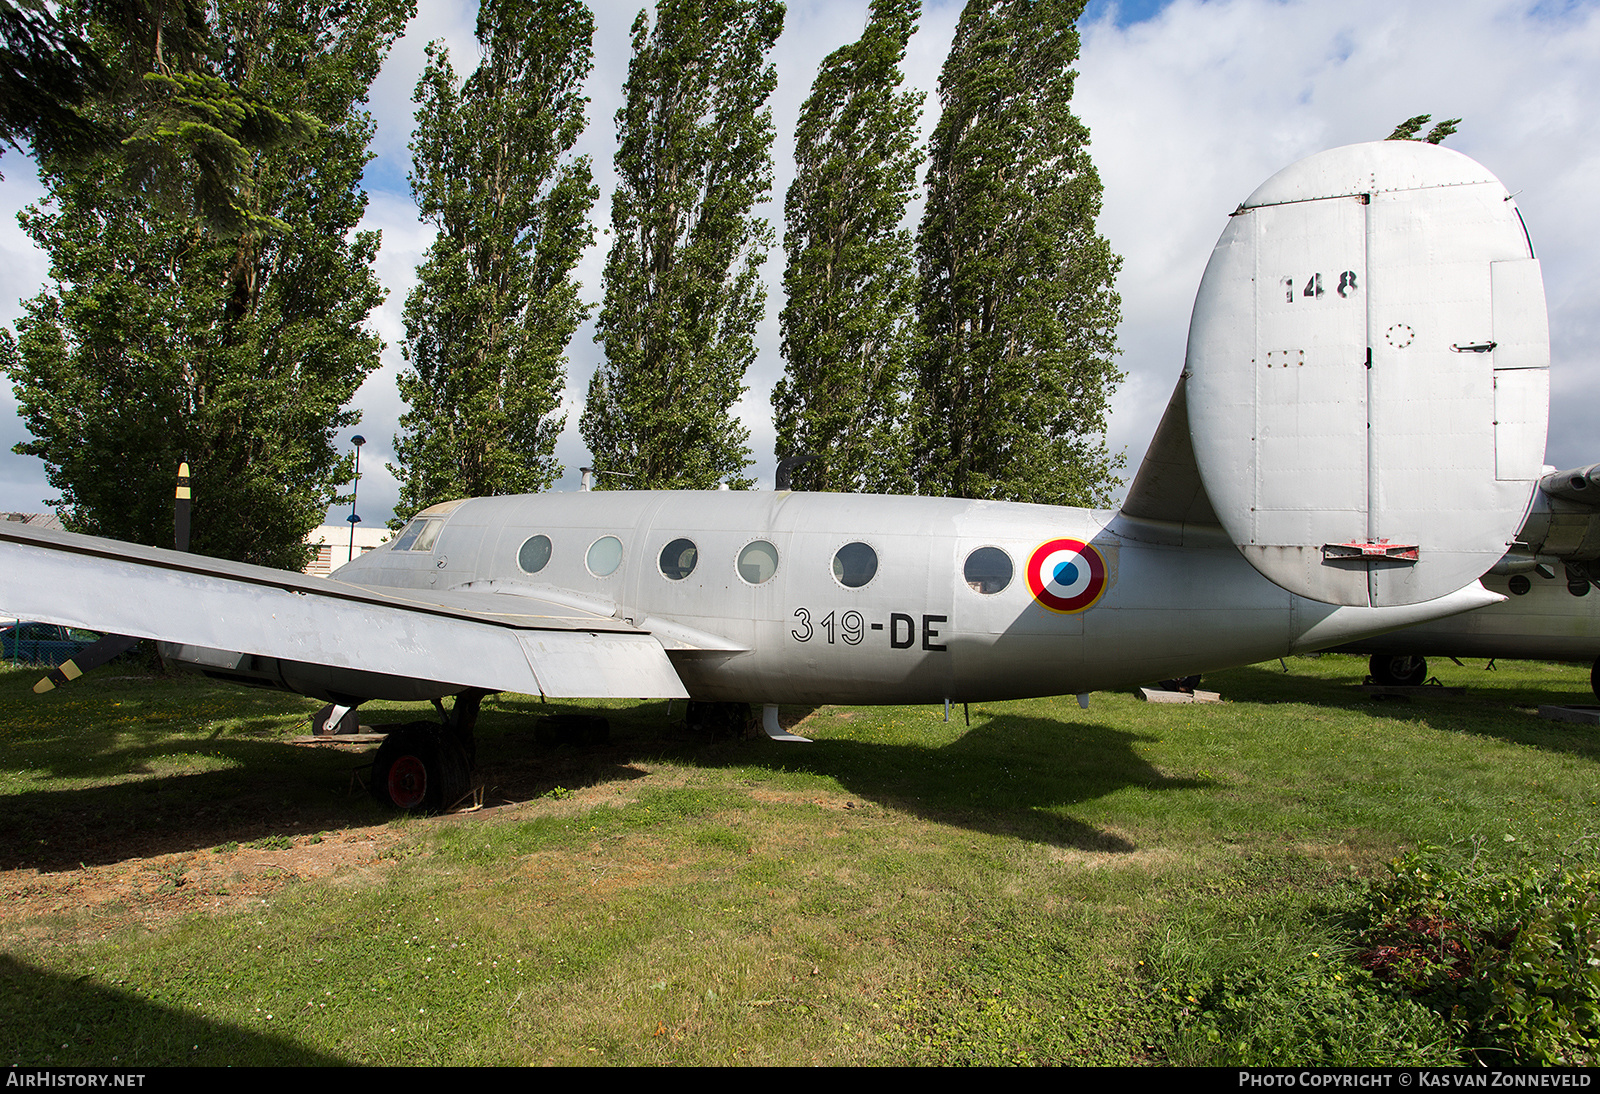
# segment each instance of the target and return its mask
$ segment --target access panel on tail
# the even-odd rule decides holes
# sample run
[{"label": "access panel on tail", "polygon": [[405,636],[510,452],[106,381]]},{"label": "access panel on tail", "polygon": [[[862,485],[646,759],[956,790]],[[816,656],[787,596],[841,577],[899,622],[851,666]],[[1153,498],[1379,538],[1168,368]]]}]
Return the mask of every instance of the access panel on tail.
[{"label": "access panel on tail", "polygon": [[1522,522],[1543,463],[1548,395],[1548,332],[1542,281],[1524,227],[1507,191],[1488,171],[1460,153],[1419,142],[1391,141],[1333,149],[1294,164],[1265,183],[1234,213],[1205,271],[1191,322],[1185,377],[1191,437],[1202,481],[1223,527],[1255,567],[1279,586],[1319,601],[1354,606],[1414,605],[1446,595],[1476,580],[1503,555]]}]

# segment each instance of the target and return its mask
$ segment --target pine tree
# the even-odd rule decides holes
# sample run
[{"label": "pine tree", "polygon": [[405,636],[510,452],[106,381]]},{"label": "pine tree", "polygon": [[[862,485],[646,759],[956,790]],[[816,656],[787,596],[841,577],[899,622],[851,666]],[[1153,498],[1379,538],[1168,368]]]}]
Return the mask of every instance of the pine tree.
[{"label": "pine tree", "polygon": [[587,217],[597,194],[587,158],[568,156],[584,125],[582,86],[592,64],[593,16],[579,0],[484,0],[476,27],[483,58],[472,76],[459,85],[443,46],[429,45],[429,64],[417,88],[412,188],[423,215],[440,230],[406,305],[406,357],[413,368],[399,376],[400,393],[409,405],[394,443],[400,466],[390,466],[401,482],[397,518],[448,498],[538,491],[549,487],[562,472],[553,452],[565,418],[556,414],[564,384],[567,342],[587,313],[570,274],[594,234]]},{"label": "pine tree", "polygon": [[931,142],[927,205],[919,236],[920,318],[925,343],[918,368],[916,477],[920,492],[1060,504],[1106,504],[1123,459],[1109,452],[1103,435],[1109,395],[1122,377],[1114,365],[1120,302],[1113,285],[1120,261],[1095,229],[1103,188],[1088,154],[1089,132],[1070,111],[1082,0],[969,0],[939,81],[943,112]]},{"label": "pine tree", "polygon": [[612,202],[612,243],[604,273],[605,297],[596,330],[606,358],[591,382],[581,427],[603,485],[641,488],[747,486],[748,432],[730,413],[755,354],[754,333],[765,303],[758,268],[772,242],[771,228],[752,211],[771,188],[773,126],[766,102],[777,81],[767,56],[782,28],[784,6],[774,0],[658,0],[654,27],[642,10],[635,22],[625,105],[616,115],[618,184]]},{"label": "pine tree", "polygon": [[916,287],[911,233],[901,227],[921,157],[915,140],[922,93],[902,91],[901,63],[921,6],[917,0],[874,0],[863,36],[826,57],[802,109],[796,136],[796,175],[786,199],[786,305],[780,317],[786,373],[774,389],[778,456],[812,456],[792,474],[799,489],[907,492],[906,375]]},{"label": "pine tree", "polygon": [[[0,364],[9,374],[32,439],[15,450],[44,459],[64,523],[73,530],[151,544],[171,544],[171,484],[180,460],[190,462],[195,498],[191,545],[196,552],[298,570],[307,557],[302,537],[319,523],[350,470],[335,437],[357,419],[345,406],[377,361],[381,344],[364,322],[383,295],[372,269],[379,243],[376,232],[355,232],[366,202],[360,183],[373,123],[361,105],[388,49],[413,12],[409,0],[227,0],[208,8],[201,49],[162,55],[160,72],[217,85],[288,116],[301,114],[316,120],[305,139],[252,153],[226,201],[239,211],[236,232],[223,230],[191,200],[150,200],[116,183],[130,167],[127,158],[41,165],[49,200],[23,214],[24,228],[49,255],[55,286],[29,302],[15,341],[0,337]],[[159,38],[130,36],[125,26],[93,24],[85,35],[126,79],[155,69]],[[132,119],[159,140],[160,110]],[[115,113],[129,104],[112,100],[91,108]]]}]

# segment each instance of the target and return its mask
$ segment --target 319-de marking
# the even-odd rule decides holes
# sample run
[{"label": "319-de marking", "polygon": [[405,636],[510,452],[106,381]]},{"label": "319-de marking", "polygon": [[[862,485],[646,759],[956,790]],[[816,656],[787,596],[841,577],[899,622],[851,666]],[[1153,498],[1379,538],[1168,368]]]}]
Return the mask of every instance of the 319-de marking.
[{"label": "319-de marking", "polygon": [[[799,622],[789,633],[797,642],[806,643],[821,635],[830,646],[840,641],[851,646],[860,644],[870,632],[882,632],[887,629],[890,647],[896,649],[910,649],[917,645],[919,632],[917,621],[912,615],[898,612],[890,613],[888,622],[867,622],[860,611],[852,609],[839,613],[831,610],[821,620],[813,620],[811,609],[797,606],[792,616]],[[935,641],[941,635],[937,625],[948,622],[946,615],[922,614],[920,629],[920,649],[932,652],[944,652],[948,647]]]}]

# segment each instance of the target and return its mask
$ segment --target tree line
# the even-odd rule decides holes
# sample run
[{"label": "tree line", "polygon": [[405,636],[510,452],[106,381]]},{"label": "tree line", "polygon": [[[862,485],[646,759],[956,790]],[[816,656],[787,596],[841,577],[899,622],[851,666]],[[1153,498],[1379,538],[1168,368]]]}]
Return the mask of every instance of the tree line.
[{"label": "tree line", "polygon": [[[50,259],[53,285],[31,301],[0,351],[32,438],[16,450],[43,459],[69,528],[154,544],[170,529],[166,484],[183,458],[195,477],[194,550],[298,569],[302,543],[351,472],[334,439],[355,420],[347,405],[382,349],[364,321],[382,295],[373,272],[377,236],[358,232],[371,123],[366,89],[412,13],[411,0],[91,0],[57,7],[38,0],[0,0],[0,78],[29,87],[38,110],[0,113],[0,141],[32,147],[48,197],[21,218]],[[1122,462],[1105,444],[1106,401],[1116,384],[1117,258],[1095,228],[1102,198],[1085,128],[1070,110],[1082,0],[969,0],[939,81],[940,118],[926,150],[916,137],[923,96],[906,88],[902,68],[919,0],[872,0],[862,35],[824,60],[796,126],[796,174],[786,196],[781,341],[786,371],[772,395],[778,446],[797,487],[1104,505]],[[568,343],[590,314],[573,271],[594,237],[592,164],[573,152],[583,130],[594,24],[582,0],[482,0],[476,27],[479,63],[463,78],[436,42],[417,87],[410,185],[422,217],[438,230],[404,306],[401,434],[395,438],[401,517],[449,497],[541,491],[556,482]],[[759,269],[776,239],[757,210],[773,188],[772,54],[786,11],[778,0],[659,0],[635,19],[623,106],[616,112],[616,176],[595,338],[603,350],[579,424],[602,486],[624,488],[749,487],[750,435],[735,416],[767,298]],[[905,224],[925,161],[924,212],[915,232]]]}]

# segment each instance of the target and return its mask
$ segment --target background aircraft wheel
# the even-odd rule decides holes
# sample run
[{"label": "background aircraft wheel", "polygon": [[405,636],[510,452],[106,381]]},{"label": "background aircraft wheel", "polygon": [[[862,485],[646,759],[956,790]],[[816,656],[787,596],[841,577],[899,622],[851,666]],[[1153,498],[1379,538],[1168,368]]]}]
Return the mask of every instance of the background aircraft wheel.
[{"label": "background aircraft wheel", "polygon": [[374,763],[370,791],[379,802],[410,813],[439,809],[448,779],[442,761],[437,729],[432,723],[410,723],[391,732],[380,746]]},{"label": "background aircraft wheel", "polygon": [[1427,679],[1427,663],[1424,658],[1408,655],[1390,655],[1374,654],[1369,661],[1369,669],[1373,682],[1387,686],[1414,686],[1422,684]]},{"label": "background aircraft wheel", "polygon": [[1591,687],[1597,698],[1600,699],[1600,658],[1597,658],[1591,670]]}]

